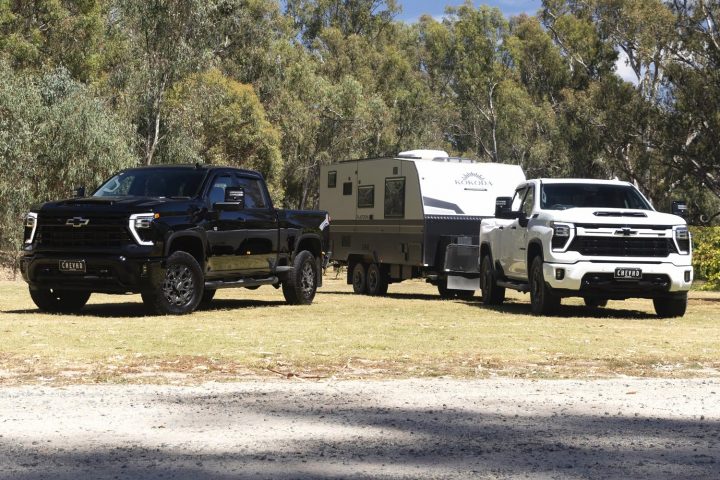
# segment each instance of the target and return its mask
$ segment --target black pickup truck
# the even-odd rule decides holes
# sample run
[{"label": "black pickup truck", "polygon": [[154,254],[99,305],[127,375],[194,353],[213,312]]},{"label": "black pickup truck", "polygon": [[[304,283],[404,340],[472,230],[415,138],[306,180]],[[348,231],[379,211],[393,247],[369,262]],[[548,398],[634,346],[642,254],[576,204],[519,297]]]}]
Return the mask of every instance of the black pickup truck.
[{"label": "black pickup truck", "polygon": [[232,287],[256,288],[262,285],[281,286],[286,300],[289,304],[310,304],[321,281],[329,235],[329,218],[326,212],[280,210],[273,207],[264,179],[259,173],[235,168],[197,165],[175,165],[134,168],[122,171],[108,180],[87,198],[79,191],[76,198],[37,205],[26,215],[21,270],[35,304],[42,310],[52,312],[72,312],[83,308],[92,292],[113,293],[140,293],[145,304],[152,312],[160,314],[186,314],[211,301],[217,289]]}]

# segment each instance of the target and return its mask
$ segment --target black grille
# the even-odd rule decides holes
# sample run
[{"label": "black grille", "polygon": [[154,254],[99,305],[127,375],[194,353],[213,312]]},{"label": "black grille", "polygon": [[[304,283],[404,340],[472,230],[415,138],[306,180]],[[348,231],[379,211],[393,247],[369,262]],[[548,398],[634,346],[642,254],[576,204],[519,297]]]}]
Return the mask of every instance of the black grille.
[{"label": "black grille", "polygon": [[89,220],[86,226],[76,227],[65,224],[70,217],[64,216],[62,217],[41,217],[39,221],[38,242],[45,247],[73,248],[80,247],[100,248],[105,247],[119,247],[132,242],[127,226],[127,217],[83,217]]},{"label": "black grille", "polygon": [[569,250],[578,252],[585,256],[630,257],[666,257],[672,253],[677,253],[671,238],[639,238],[617,237],[597,237],[579,236],[574,239]]}]

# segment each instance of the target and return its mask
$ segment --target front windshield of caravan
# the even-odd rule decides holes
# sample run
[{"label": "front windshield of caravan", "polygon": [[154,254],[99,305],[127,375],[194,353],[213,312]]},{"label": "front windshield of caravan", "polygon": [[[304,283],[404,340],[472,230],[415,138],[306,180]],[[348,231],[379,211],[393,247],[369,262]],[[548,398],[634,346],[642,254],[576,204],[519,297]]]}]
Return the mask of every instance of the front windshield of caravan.
[{"label": "front windshield of caravan", "polygon": [[578,183],[577,183],[561,183],[557,184],[543,184],[541,195],[541,209],[548,210],[563,210],[571,208],[607,208],[652,210],[652,208],[639,192],[633,187],[629,185]]},{"label": "front windshield of caravan", "polygon": [[190,198],[197,195],[206,171],[194,169],[148,168],[125,170],[116,175],[103,184],[92,196],[99,197],[132,196],[139,197],[174,198]]}]

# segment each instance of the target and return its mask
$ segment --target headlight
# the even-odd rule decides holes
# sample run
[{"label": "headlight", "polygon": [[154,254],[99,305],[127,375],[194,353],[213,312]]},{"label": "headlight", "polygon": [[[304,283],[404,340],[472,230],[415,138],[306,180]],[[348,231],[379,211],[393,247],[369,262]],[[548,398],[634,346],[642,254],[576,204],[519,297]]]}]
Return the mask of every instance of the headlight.
[{"label": "headlight", "polygon": [[682,254],[690,254],[691,239],[691,235],[687,226],[678,226],[673,229],[674,233],[674,240],[679,253]]},{"label": "headlight", "polygon": [[24,244],[31,244],[34,240],[37,229],[38,219],[37,213],[33,212],[29,212],[24,219]]},{"label": "headlight", "polygon": [[553,230],[553,234],[551,242],[552,251],[562,251],[566,250],[570,242],[574,236],[574,225],[567,223],[559,223],[553,222],[551,226]]},{"label": "headlight", "polygon": [[159,215],[150,213],[146,213],[142,214],[134,214],[129,217],[129,229],[135,240],[138,244],[146,246],[153,245],[152,236],[152,231],[151,229],[153,220]]}]

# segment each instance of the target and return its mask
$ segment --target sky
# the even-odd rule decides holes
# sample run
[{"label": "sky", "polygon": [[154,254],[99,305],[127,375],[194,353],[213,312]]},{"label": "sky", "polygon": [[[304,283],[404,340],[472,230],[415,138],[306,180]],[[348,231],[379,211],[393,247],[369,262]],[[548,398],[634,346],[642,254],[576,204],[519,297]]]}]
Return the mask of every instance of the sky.
[{"label": "sky", "polygon": [[[402,12],[397,18],[404,21],[413,22],[417,20],[422,14],[428,14],[436,18],[441,18],[447,6],[458,6],[463,4],[465,0],[399,0],[399,3],[402,7]],[[503,12],[506,17],[517,15],[521,13],[526,13],[533,16],[541,7],[541,0],[474,0],[473,3],[478,6],[483,4],[498,8]]]}]

